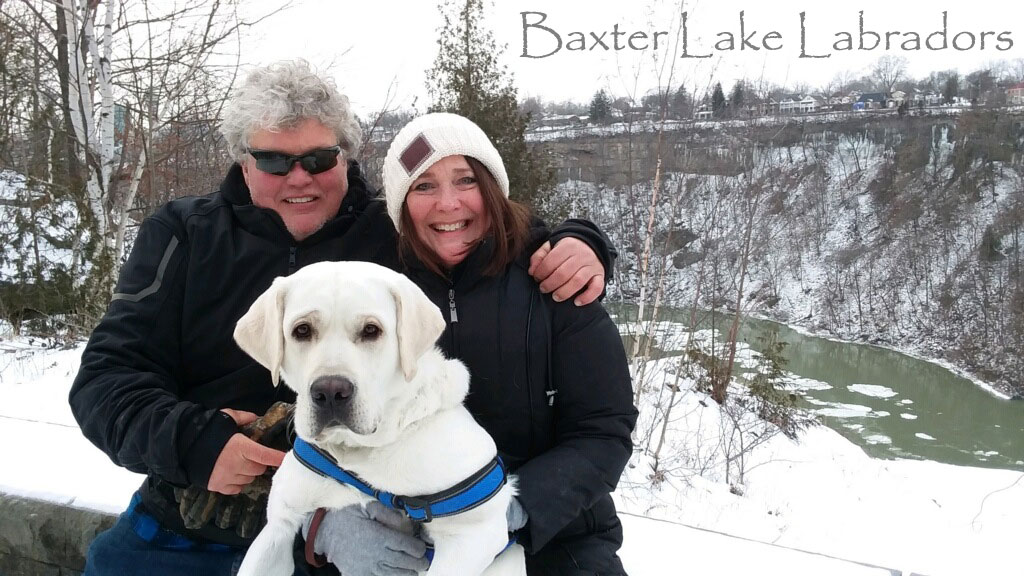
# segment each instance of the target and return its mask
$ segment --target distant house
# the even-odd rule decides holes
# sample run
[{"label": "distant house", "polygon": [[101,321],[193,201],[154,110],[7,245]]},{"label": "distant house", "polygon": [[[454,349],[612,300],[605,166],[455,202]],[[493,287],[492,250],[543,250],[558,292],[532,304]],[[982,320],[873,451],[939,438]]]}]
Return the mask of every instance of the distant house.
[{"label": "distant house", "polygon": [[122,143],[125,137],[126,131],[128,110],[124,105],[115,103],[114,112],[114,127],[115,143]]},{"label": "distant house", "polygon": [[797,112],[800,105],[800,101],[802,100],[802,96],[797,94],[791,94],[789,95],[785,95],[780,98],[778,102],[778,112],[781,114],[792,114]]},{"label": "distant house", "polygon": [[584,125],[584,121],[577,115],[564,115],[550,114],[540,118],[537,124],[542,127],[576,127]]},{"label": "distant house", "polygon": [[753,102],[751,103],[744,104],[740,113],[744,117],[748,118],[752,118],[763,115],[763,103],[759,102]]},{"label": "distant house", "polygon": [[1012,105],[1024,105],[1024,82],[1016,84],[1007,89],[1007,104]]},{"label": "distant house", "polygon": [[778,104],[778,110],[780,114],[801,114],[815,112],[819,110],[822,106],[822,102],[817,97],[810,95],[791,94],[782,97]]},{"label": "distant house", "polygon": [[798,107],[798,112],[803,113],[810,113],[817,112],[822,106],[822,102],[816,97],[812,95],[805,95],[800,101]]},{"label": "distant house", "polygon": [[941,105],[943,100],[942,95],[932,91],[925,91],[916,89],[908,97],[909,105],[913,107],[936,106]]},{"label": "distant house", "polygon": [[649,111],[645,106],[629,106],[624,111],[624,119],[631,121],[641,121],[647,119],[652,119],[655,117],[654,113]]},{"label": "distant house", "polygon": [[880,109],[885,107],[888,99],[884,93],[862,93],[852,107],[855,110]]},{"label": "distant house", "polygon": [[844,104],[848,106],[854,102],[856,98],[852,98],[851,96],[837,92],[828,96],[825,103],[828,105]]},{"label": "distant house", "polygon": [[703,104],[698,107],[694,114],[694,118],[698,120],[704,120],[713,118],[713,112],[712,107],[708,104]]},{"label": "distant house", "polygon": [[893,91],[889,97],[886,101],[886,107],[891,108],[897,108],[904,104],[907,100],[907,96],[905,92],[901,91]]},{"label": "distant house", "polygon": [[845,95],[839,92],[819,98],[820,104],[818,111],[845,111],[850,110],[851,106],[854,101],[849,95]]}]

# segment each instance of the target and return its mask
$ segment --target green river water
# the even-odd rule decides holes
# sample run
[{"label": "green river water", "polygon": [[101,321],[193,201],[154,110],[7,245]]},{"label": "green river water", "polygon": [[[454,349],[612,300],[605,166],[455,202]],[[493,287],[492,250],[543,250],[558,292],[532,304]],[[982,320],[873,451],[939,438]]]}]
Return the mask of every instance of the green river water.
[{"label": "green river water", "polygon": [[[776,329],[779,339],[788,343],[783,353],[787,361],[786,370],[800,377],[827,384],[827,388],[806,390],[804,406],[818,414],[821,421],[863,448],[870,455],[880,458],[917,458],[958,465],[1024,470],[1024,401],[1001,399],[972,382],[936,364],[880,347],[836,341],[802,334],[782,324],[751,319],[742,322],[739,337],[755,350],[760,346],[756,336],[767,330]],[[688,323],[690,314],[682,309],[659,313],[660,319]],[[729,318],[719,315],[715,325],[721,333],[727,333]],[[630,318],[635,318],[635,308],[613,306]],[[710,328],[709,319],[699,327]]]}]

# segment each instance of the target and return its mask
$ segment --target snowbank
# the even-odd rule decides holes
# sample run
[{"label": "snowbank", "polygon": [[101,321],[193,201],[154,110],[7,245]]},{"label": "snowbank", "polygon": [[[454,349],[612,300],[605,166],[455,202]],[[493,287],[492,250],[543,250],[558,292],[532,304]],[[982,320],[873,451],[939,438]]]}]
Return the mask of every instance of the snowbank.
[{"label": "snowbank", "polygon": [[[874,460],[829,428],[812,428],[795,443],[779,435],[763,445],[748,459],[742,497],[733,493],[722,479],[721,463],[711,457],[702,472],[691,464],[702,454],[708,454],[723,431],[723,420],[716,404],[689,389],[689,383],[681,389],[660,463],[665,479],[656,485],[649,480],[652,458],[637,452],[615,495],[626,531],[621,555],[631,575],[673,573],[712,574],[861,575],[891,574],[892,568],[935,576],[971,574],[999,575],[1022,574],[1015,548],[1024,527],[1024,482],[1021,473],[944,465],[932,462]],[[0,492],[115,513],[122,511],[142,477],[117,467],[83,438],[68,408],[67,393],[76,372],[82,347],[60,351],[22,340],[0,340],[0,437],[5,438],[5,465],[0,468]],[[641,430],[656,411],[654,389],[644,397]],[[648,366],[654,382],[669,377],[667,362]]]}]

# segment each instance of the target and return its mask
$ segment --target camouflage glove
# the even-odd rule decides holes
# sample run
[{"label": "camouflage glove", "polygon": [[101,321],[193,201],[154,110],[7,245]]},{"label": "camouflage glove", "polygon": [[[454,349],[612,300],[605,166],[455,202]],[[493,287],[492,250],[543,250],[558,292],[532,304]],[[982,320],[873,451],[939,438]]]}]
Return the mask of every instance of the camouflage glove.
[{"label": "camouflage glove", "polygon": [[[238,536],[244,538],[253,538],[266,523],[266,508],[272,477],[275,469],[271,468],[244,488],[240,494],[230,496],[209,491],[204,487],[193,485],[183,489],[174,488],[175,499],[179,504],[179,512],[187,529],[199,529],[212,520],[217,527],[223,529],[233,528]],[[291,450],[287,432],[294,412],[294,405],[278,401],[264,415],[241,429],[242,433],[260,444],[283,451]]]}]

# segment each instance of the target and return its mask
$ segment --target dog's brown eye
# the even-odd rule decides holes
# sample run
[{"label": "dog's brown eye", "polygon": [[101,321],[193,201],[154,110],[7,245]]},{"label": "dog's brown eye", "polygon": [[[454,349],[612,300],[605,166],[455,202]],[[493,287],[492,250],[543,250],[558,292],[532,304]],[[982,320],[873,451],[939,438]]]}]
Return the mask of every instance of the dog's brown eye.
[{"label": "dog's brown eye", "polygon": [[312,335],[312,330],[311,326],[307,323],[300,323],[293,328],[292,335],[296,340],[305,341],[311,339]]},{"label": "dog's brown eye", "polygon": [[381,331],[380,327],[374,324],[368,324],[363,327],[359,337],[363,340],[373,340],[377,339],[380,335]]}]

